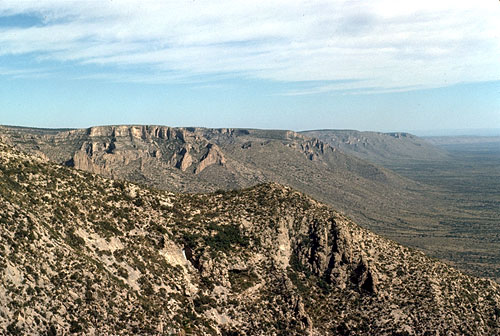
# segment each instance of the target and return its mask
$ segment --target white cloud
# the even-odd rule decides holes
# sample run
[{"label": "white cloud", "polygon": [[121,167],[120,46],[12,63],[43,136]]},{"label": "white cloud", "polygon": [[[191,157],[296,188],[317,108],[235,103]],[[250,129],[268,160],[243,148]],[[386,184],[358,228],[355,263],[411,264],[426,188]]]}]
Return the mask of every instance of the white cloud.
[{"label": "white cloud", "polygon": [[32,69],[6,68],[0,67],[0,77],[19,78],[40,78],[49,77],[51,74],[50,69],[42,69],[44,68],[36,69]]},{"label": "white cloud", "polygon": [[500,80],[500,4],[496,1],[394,1],[382,0],[368,1],[208,1],[204,0],[178,1],[26,1],[0,2],[0,16],[22,14],[40,16],[42,24],[29,27],[0,27],[0,55],[30,55],[38,60],[49,60],[82,64],[97,64],[121,72],[115,79],[142,81],[136,69],[141,68],[144,82],[153,74],[156,81],[169,82],[171,78],[224,74],[289,82],[355,80],[348,83],[325,85],[290,94],[308,94],[347,89],[362,89],[395,90],[444,86],[462,82]]}]

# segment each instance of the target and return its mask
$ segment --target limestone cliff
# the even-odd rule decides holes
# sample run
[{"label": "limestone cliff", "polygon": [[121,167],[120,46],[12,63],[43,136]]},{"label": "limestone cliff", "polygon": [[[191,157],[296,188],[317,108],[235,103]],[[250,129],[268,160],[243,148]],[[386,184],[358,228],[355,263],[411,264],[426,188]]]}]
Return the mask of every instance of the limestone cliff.
[{"label": "limestone cliff", "polygon": [[[242,188],[272,181],[291,186],[333,206],[357,221],[361,225],[400,242],[404,242],[478,274],[500,278],[500,271],[497,266],[500,255],[499,243],[495,240],[482,250],[488,250],[480,256],[476,248],[478,239],[466,238],[461,229],[457,230],[454,222],[469,223],[470,215],[459,207],[449,206],[446,190],[438,198],[429,195],[437,195],[435,187],[414,182],[386,169],[351,155],[345,152],[392,162],[395,154],[406,160],[414,152],[418,160],[443,155],[421,140],[407,133],[386,134],[349,131],[299,133],[281,130],[182,128],[162,126],[102,126],[75,130],[41,129],[0,126],[0,136],[17,148],[49,159],[55,162],[116,179],[128,180],[159,189],[177,192],[209,192]],[[443,248],[443,242],[456,247],[456,237],[469,240],[453,252]],[[310,138],[305,135],[317,135],[319,139]],[[480,206],[495,207],[485,202]],[[331,140],[331,133],[337,136]]]},{"label": "limestone cliff", "polygon": [[438,261],[365,230],[332,209],[288,187],[270,183],[243,190],[205,194],[177,194],[145,188],[128,182],[108,180],[100,176],[57,165],[17,151],[0,142],[0,329],[7,334],[37,335],[41,334],[128,335],[187,335],[417,335],[438,334],[497,335],[500,331],[500,287],[492,281],[469,277]]},{"label": "limestone cliff", "polygon": [[224,165],[226,161],[221,151],[218,147],[218,146],[211,144],[210,143],[207,147],[207,152],[203,156],[200,161],[199,165],[195,168],[195,173],[200,173],[205,169],[210,166],[215,164],[220,165]]}]

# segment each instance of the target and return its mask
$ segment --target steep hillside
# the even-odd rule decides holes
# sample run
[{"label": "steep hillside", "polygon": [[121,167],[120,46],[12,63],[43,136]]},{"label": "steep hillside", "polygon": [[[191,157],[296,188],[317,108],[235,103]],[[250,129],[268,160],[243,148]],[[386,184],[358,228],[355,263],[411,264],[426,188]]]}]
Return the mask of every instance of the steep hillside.
[{"label": "steep hillside", "polygon": [[[500,185],[500,142],[498,137],[427,137],[422,139],[406,133],[383,133],[334,130],[302,132],[302,134],[316,137],[345,152],[381,165],[419,184],[420,188],[416,190],[427,198],[431,206],[417,203],[413,209],[418,208],[418,213],[407,212],[405,208],[401,208],[401,217],[402,221],[400,229],[392,232],[379,231],[405,245],[417,247],[438,258],[451,261],[456,265],[473,274],[490,277],[500,282],[500,236],[498,232],[498,218],[500,218],[500,196],[498,192]],[[404,227],[409,228],[405,233]]]},{"label": "steep hillside", "polygon": [[416,184],[380,167],[341,152],[323,142],[288,131],[229,129],[175,128],[160,126],[103,126],[86,129],[56,131],[36,129],[1,127],[3,138],[20,149],[46,157],[53,161],[113,178],[124,179],[166,190],[180,192],[203,192],[246,187],[272,181],[289,185],[332,205],[351,216],[365,226],[395,237],[401,233],[401,211],[418,214],[415,204],[425,203],[425,199],[412,191],[420,187]]},{"label": "steep hillside", "polygon": [[[489,277],[500,281],[500,240],[495,232],[498,212],[494,199],[486,198],[478,191],[470,203],[470,193],[459,194],[450,193],[450,188],[442,188],[440,182],[450,180],[445,176],[441,181],[440,168],[456,162],[455,158],[442,159],[433,147],[410,135],[402,136],[361,132],[367,139],[367,147],[362,147],[373,156],[386,159],[385,165],[407,177],[414,178],[416,182],[367,161],[360,159],[324,142],[291,131],[238,129],[176,128],[161,126],[107,126],[73,130],[38,129],[0,126],[0,138],[22,150],[47,158],[57,163],[78,168],[112,178],[125,179],[164,190],[179,192],[205,192],[243,188],[272,181],[287,185],[306,193],[344,213],[361,225],[405,245],[416,247],[435,257],[448,261],[472,274]],[[456,171],[448,171],[447,175],[459,177]],[[425,176],[420,179],[419,171]],[[428,175],[436,179],[429,180]]]},{"label": "steep hillside", "polygon": [[344,152],[369,161],[381,164],[385,166],[391,166],[396,161],[411,160],[409,161],[448,159],[448,154],[425,140],[408,133],[400,132],[391,133],[369,132],[362,132],[354,130],[314,130],[301,132],[301,134],[318,139]]},{"label": "steep hillside", "polygon": [[108,180],[102,177],[60,166],[20,152],[0,143],[0,327],[8,334],[49,335],[72,333],[90,335],[117,334],[272,335],[395,335],[450,334],[491,335],[500,333],[500,287],[491,281],[469,277],[416,251],[404,247],[361,228],[340,214],[300,193],[277,184],[264,184],[249,189],[209,194],[175,194],[143,188],[127,182]]}]

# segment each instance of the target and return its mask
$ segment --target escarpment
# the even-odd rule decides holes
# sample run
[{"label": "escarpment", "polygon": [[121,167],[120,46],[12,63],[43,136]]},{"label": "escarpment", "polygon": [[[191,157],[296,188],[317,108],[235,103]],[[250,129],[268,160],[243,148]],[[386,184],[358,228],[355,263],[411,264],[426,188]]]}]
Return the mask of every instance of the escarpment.
[{"label": "escarpment", "polygon": [[0,330],[31,335],[48,333],[125,334],[269,335],[274,334],[303,335],[425,334],[439,329],[445,334],[491,335],[499,334],[500,288],[494,282],[467,276],[438,261],[363,229],[341,214],[301,193],[276,183],[266,183],[247,189],[207,194],[177,194],[145,188],[125,181],[116,181],[48,162],[36,156],[30,156],[0,142]]},{"label": "escarpment", "polygon": [[[99,126],[86,129],[66,130],[43,130],[0,126],[3,138],[22,150],[38,155],[42,154],[52,161],[109,177],[130,180],[162,189],[184,192],[197,192],[246,187],[260,183],[274,181],[291,185],[325,200],[334,200],[343,210],[347,210],[347,204],[357,204],[360,194],[375,202],[376,198],[368,197],[372,190],[397,188],[400,194],[404,193],[399,185],[409,183],[390,173],[360,160],[349,157],[317,139],[310,139],[291,131],[278,131],[231,129],[178,128],[163,126],[124,126]],[[341,195],[334,190],[342,186],[347,192]],[[354,205],[349,213],[356,212]]]},{"label": "escarpment", "polygon": [[[283,130],[184,128],[161,126],[122,125],[118,126],[101,126],[84,129],[66,130],[38,129],[0,126],[0,137],[16,148],[58,163],[114,179],[125,180],[172,192],[211,192],[245,188],[272,181],[295,188],[333,206],[353,219],[362,226],[395,240],[423,249],[434,256],[449,260],[465,269],[470,261],[474,274],[496,274],[499,270],[491,259],[486,259],[489,269],[476,267],[477,253],[471,243],[465,247],[464,253],[450,253],[442,249],[440,243],[454,244],[456,230],[444,214],[445,200],[436,201],[436,197],[428,197],[429,193],[438,194],[434,188],[405,178],[389,170],[345,153],[371,153],[380,158],[389,158],[420,147],[419,157],[440,157],[425,142],[408,134],[392,134],[362,133],[349,131],[297,133]],[[452,209],[451,213],[459,220],[467,220],[461,209]],[[304,134],[313,135],[319,138],[308,138]]]},{"label": "escarpment", "polygon": [[[211,143],[198,134],[191,132],[186,129],[180,129],[158,126],[104,126],[90,128],[87,133],[88,137],[83,143],[81,148],[73,154],[72,162],[76,168],[94,172],[99,172],[109,176],[120,176],[137,173],[148,176],[153,168],[165,170],[176,168],[183,172],[199,173],[211,165],[222,165],[226,162],[224,156],[217,146]],[[135,167],[135,172],[130,172],[130,166]],[[101,167],[100,172],[93,167]],[[129,166],[125,172],[123,166]],[[87,160],[82,159],[86,154]],[[91,152],[85,148],[92,148]]]}]

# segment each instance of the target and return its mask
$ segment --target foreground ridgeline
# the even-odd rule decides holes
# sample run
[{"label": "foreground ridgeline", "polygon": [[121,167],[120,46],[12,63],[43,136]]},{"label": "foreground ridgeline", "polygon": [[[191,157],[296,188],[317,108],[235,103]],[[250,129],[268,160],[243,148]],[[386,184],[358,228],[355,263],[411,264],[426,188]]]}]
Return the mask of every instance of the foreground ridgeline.
[{"label": "foreground ridgeline", "polygon": [[144,188],[128,182],[116,181],[54,164],[37,157],[22,153],[0,143],[0,327],[6,334],[51,335],[73,333],[89,335],[127,334],[228,335],[459,335],[494,335],[500,332],[500,287],[493,282],[466,276],[442,263],[361,228],[340,214],[300,193],[275,183],[262,184],[248,189],[208,194],[176,194]]}]

